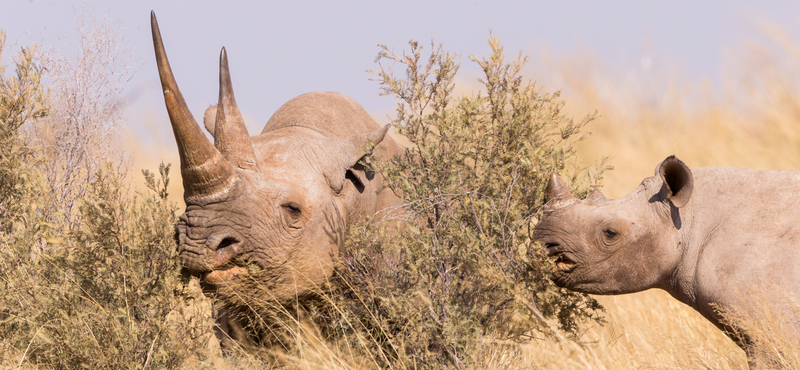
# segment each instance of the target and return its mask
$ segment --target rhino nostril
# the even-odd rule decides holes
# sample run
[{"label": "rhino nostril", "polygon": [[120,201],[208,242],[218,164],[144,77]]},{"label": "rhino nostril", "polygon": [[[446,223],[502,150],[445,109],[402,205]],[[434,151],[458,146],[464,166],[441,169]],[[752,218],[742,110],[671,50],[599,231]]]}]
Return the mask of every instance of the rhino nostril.
[{"label": "rhino nostril", "polygon": [[557,254],[563,252],[559,243],[554,242],[544,243],[545,248],[549,257]]},{"label": "rhino nostril", "polygon": [[233,238],[224,238],[218,245],[216,249],[218,250],[227,247],[236,243],[238,241],[231,239]]},{"label": "rhino nostril", "polygon": [[215,248],[210,248],[215,252],[209,254],[206,258],[207,261],[213,269],[217,269],[228,264],[233,260],[240,255],[240,248],[239,241],[230,237],[225,237],[217,244]]},{"label": "rhino nostril", "polygon": [[227,235],[212,235],[207,239],[205,244],[206,248],[212,251],[218,251],[222,249],[230,247],[240,242],[237,238]]}]

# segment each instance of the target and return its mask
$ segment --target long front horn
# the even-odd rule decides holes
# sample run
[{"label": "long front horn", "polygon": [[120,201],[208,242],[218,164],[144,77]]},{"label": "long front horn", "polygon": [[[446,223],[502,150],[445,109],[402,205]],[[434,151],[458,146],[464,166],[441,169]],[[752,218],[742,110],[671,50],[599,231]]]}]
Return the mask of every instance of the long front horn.
[{"label": "long front horn", "polygon": [[215,141],[215,146],[230,163],[243,169],[255,169],[256,165],[255,155],[245,123],[236,103],[233,91],[226,50],[223,46],[220,55],[220,73],[219,78],[220,86],[214,135]]},{"label": "long front horn", "polygon": [[166,106],[177,144],[180,157],[185,199],[200,197],[204,198],[221,196],[232,187],[236,177],[233,167],[225,159],[206,137],[192,115],[178,87],[167,58],[160,32],[154,12],[151,11],[151,27],[157,64]]}]

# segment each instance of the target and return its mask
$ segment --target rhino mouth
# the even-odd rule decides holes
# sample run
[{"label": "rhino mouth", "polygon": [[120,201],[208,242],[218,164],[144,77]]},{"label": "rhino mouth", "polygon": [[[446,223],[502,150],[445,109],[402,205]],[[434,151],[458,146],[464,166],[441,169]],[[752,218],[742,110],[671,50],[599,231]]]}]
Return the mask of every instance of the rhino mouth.
[{"label": "rhino mouth", "polygon": [[247,269],[244,267],[238,266],[234,266],[228,269],[220,270],[214,270],[201,274],[201,279],[204,284],[215,285],[213,286],[225,285],[229,282],[235,279],[239,276],[247,273]]},{"label": "rhino mouth", "polygon": [[569,258],[560,244],[556,242],[549,242],[545,244],[548,257],[556,257],[555,265],[557,272],[567,272],[572,270],[575,266],[575,261]]},{"label": "rhino mouth", "polygon": [[200,269],[196,265],[199,263],[193,263],[185,264],[184,268],[188,270],[192,275],[198,276],[203,284],[214,286],[226,285],[231,281],[243,274],[247,273],[247,269],[239,259],[243,252],[242,244],[237,238],[225,236],[223,237],[215,237],[209,238],[208,248],[202,257],[202,261],[199,261]]},{"label": "rhino mouth", "polygon": [[217,286],[226,284],[234,279],[238,276],[247,272],[246,268],[238,265],[236,260],[242,253],[241,243],[238,239],[227,236],[221,239],[216,246],[211,248],[213,250],[206,256],[206,260],[211,270],[201,274],[201,281],[204,283]]}]

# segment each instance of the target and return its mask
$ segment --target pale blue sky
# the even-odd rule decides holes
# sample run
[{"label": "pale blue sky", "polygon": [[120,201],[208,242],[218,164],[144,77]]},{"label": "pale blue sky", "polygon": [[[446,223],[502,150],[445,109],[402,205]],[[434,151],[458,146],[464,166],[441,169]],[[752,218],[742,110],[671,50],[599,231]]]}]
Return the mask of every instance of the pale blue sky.
[{"label": "pale blue sky", "polygon": [[[465,56],[487,54],[486,39],[491,28],[512,55],[521,50],[535,59],[544,46],[556,53],[570,53],[581,49],[590,51],[604,61],[622,68],[640,69],[642,57],[651,57],[655,66],[679,65],[690,78],[706,77],[715,82],[727,51],[740,45],[744,38],[758,36],[757,22],[765,20],[786,27],[796,38],[800,30],[800,2],[796,1],[577,1],[341,1],[247,1],[86,1],[95,14],[120,18],[124,34],[142,65],[127,89],[145,92],[125,110],[134,127],[145,111],[164,122],[163,131],[143,135],[171,135],[157,81],[149,25],[149,10],[155,10],[178,83],[198,120],[207,105],[217,103],[218,57],[221,46],[227,47],[237,101],[248,119],[251,134],[257,134],[274,110],[288,99],[308,91],[340,91],[358,100],[370,113],[391,113],[395,104],[392,98],[378,96],[378,85],[364,71],[377,68],[373,61],[380,42],[400,52],[412,37],[428,45],[431,39],[463,57],[464,65],[470,64]],[[60,36],[74,37],[76,15],[69,1],[5,0],[0,13],[0,28],[6,30],[9,44],[28,44],[31,39],[53,45]],[[547,86],[548,90],[558,90],[561,86]],[[81,8],[82,2],[74,0],[74,6]],[[2,62],[9,63],[10,52]]]}]

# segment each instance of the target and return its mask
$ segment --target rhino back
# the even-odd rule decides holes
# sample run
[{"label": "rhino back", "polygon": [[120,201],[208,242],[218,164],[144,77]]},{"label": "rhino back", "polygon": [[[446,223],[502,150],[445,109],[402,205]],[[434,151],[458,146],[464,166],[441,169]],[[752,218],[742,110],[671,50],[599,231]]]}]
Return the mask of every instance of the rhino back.
[{"label": "rhino back", "polygon": [[[302,128],[309,129],[326,137],[339,140],[346,139],[354,135],[379,130],[382,126],[375,122],[361,105],[353,99],[343,94],[336,92],[311,92],[303,94],[292,99],[281,106],[268,121],[261,133],[266,134],[283,129]],[[374,153],[380,160],[385,160],[403,152],[403,148],[392,138],[391,134],[387,134]]]},{"label": "rhino back", "polygon": [[327,137],[340,140],[345,139],[355,134],[369,132],[381,128],[356,101],[346,95],[335,92],[310,92],[296,97],[281,106],[271,117],[262,131],[262,134],[288,127],[304,127],[315,131]]}]

